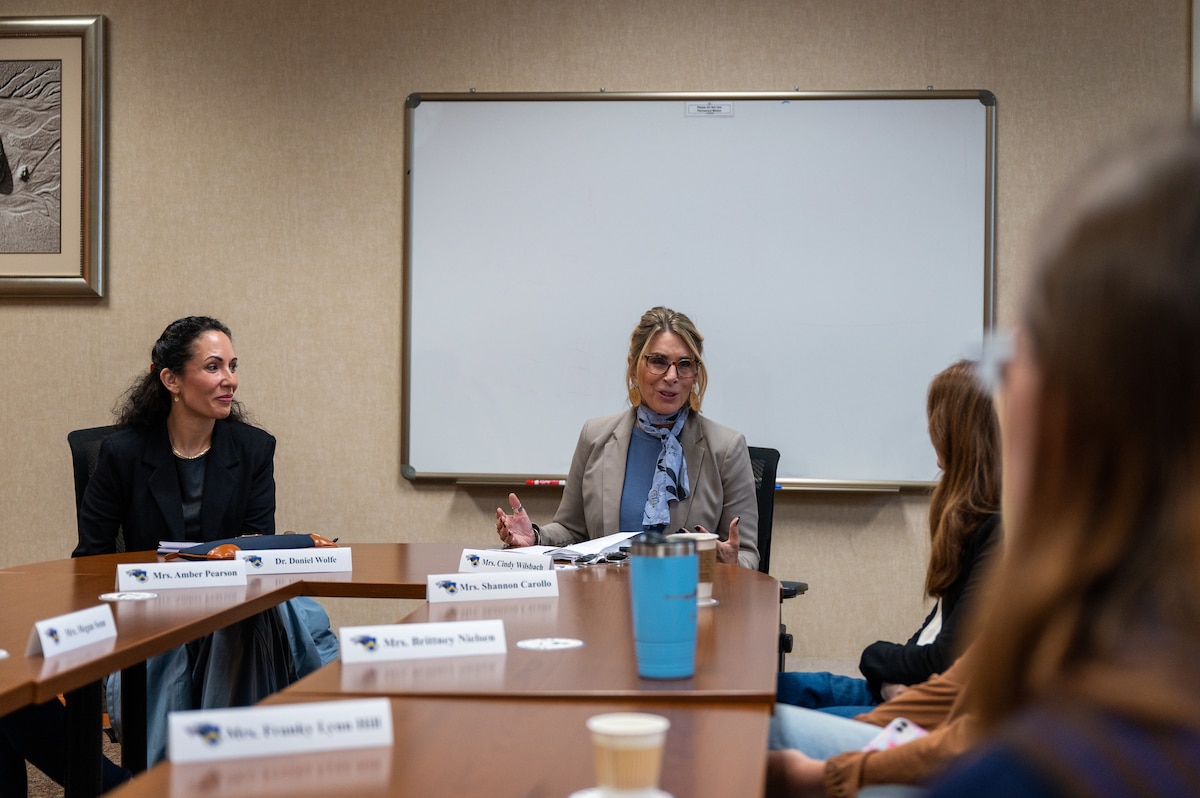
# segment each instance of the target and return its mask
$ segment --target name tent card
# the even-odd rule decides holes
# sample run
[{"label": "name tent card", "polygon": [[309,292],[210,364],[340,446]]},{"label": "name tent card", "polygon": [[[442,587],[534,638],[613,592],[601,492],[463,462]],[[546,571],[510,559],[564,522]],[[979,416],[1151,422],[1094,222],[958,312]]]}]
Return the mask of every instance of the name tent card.
[{"label": "name tent card", "polygon": [[386,698],[306,703],[277,706],[171,712],[168,717],[168,760],[178,763],[208,761],[385,746],[391,746],[393,741],[391,703]]},{"label": "name tent card", "polygon": [[464,549],[459,565],[459,573],[550,571],[554,569],[552,557],[541,554],[533,554],[521,552],[472,549]]},{"label": "name tent card", "polygon": [[237,551],[237,558],[246,562],[248,574],[264,574],[318,572],[352,572],[352,557],[350,548],[331,548],[282,549],[268,550]]},{"label": "name tent card", "polygon": [[245,561],[236,559],[215,561],[121,564],[117,566],[117,591],[141,591],[155,589],[202,587],[247,586],[247,574]]},{"label": "name tent card", "polygon": [[351,627],[339,628],[340,659],[345,664],[442,657],[450,657],[506,653],[507,649],[503,622],[495,619],[476,621],[422,623]]},{"label": "name tent card", "polygon": [[118,634],[110,604],[103,604],[95,607],[70,613],[35,623],[27,648],[26,656],[34,656],[40,653],[49,658],[93,643],[115,638]]},{"label": "name tent card", "polygon": [[433,574],[427,576],[427,601],[431,603],[538,597],[558,597],[558,573],[552,570],[529,573],[473,573]]}]

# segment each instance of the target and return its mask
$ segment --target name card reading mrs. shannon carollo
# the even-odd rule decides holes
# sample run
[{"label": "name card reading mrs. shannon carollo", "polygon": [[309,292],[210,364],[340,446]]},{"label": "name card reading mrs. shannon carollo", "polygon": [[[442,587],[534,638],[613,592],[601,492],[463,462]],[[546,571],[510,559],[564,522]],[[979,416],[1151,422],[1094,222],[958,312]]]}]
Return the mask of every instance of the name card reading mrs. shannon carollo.
[{"label": "name card reading mrs. shannon carollo", "polygon": [[397,660],[496,654],[505,654],[507,650],[503,621],[495,619],[476,621],[415,623],[374,626],[344,627],[339,629],[339,653],[343,664]]},{"label": "name card reading mrs. shannon carollo", "polygon": [[558,597],[558,573],[552,570],[527,573],[479,573],[433,574],[427,576],[426,599],[431,603],[538,597]]},{"label": "name card reading mrs. shannon carollo", "polygon": [[391,702],[385,698],[291,704],[278,706],[171,712],[168,717],[168,759],[176,763],[317,752],[393,745]]},{"label": "name card reading mrs. shannon carollo", "polygon": [[49,658],[94,643],[115,638],[117,630],[110,605],[105,604],[36,622],[30,636],[26,651],[26,656],[35,656],[40,653]]},{"label": "name card reading mrs. shannon carollo", "polygon": [[459,573],[509,572],[550,571],[554,570],[553,560],[550,556],[508,551],[486,550],[468,548],[463,550],[459,565]]},{"label": "name card reading mrs. shannon carollo", "polygon": [[249,574],[303,573],[308,572],[352,572],[351,547],[322,548],[259,550],[245,550],[236,552],[237,558],[246,562]]},{"label": "name card reading mrs. shannon carollo", "polygon": [[246,563],[241,560],[221,560],[217,561],[121,564],[117,566],[117,591],[199,587],[247,586]]}]

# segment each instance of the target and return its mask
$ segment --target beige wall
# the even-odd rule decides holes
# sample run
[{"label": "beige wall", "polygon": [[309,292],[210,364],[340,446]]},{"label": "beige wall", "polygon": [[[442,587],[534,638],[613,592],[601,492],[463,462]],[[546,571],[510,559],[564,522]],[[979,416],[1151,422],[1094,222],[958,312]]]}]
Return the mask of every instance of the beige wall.
[{"label": "beige wall", "polygon": [[[2,448],[0,463],[0,566],[66,556],[76,537],[66,431],[109,422],[113,400],[147,362],[149,348],[167,321],[189,313],[212,313],[232,326],[242,366],[240,395],[278,440],[279,528],[317,532],[354,542],[440,540],[490,545],[498,490],[408,484],[400,475],[401,245],[403,99],[413,91],[594,91],[987,88],[999,97],[998,255],[1000,320],[1010,320],[1025,276],[1031,226],[1058,181],[1099,145],[1136,122],[1186,117],[1190,93],[1189,0],[690,0],[582,2],[566,0],[406,0],[122,1],[0,0],[0,15],[105,14],[109,20],[107,291],[102,301],[0,300]],[[808,579],[812,591],[784,610],[803,657],[853,657],[871,639],[905,637],[919,622],[926,531],[925,496],[794,493],[781,496],[776,518],[775,575]],[[336,623],[388,621],[402,608],[395,603],[332,603]],[[550,516],[557,497],[547,491],[522,497],[536,519]]]}]

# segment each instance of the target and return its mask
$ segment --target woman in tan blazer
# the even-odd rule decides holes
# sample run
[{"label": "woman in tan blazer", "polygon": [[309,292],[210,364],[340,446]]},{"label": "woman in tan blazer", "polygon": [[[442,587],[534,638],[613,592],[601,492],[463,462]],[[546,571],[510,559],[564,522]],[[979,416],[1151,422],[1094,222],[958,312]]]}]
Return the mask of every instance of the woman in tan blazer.
[{"label": "woman in tan blazer", "polygon": [[561,503],[552,521],[540,527],[532,523],[515,493],[509,495],[511,514],[497,508],[496,529],[502,541],[512,546],[545,545],[562,546],[619,532],[646,531],[714,531],[723,538],[718,544],[718,560],[754,569],[758,566],[756,493],[745,436],[699,415],[708,375],[702,360],[703,337],[686,315],[660,306],[645,312],[631,335],[627,365],[627,384],[631,409],[585,422],[570,467]]}]

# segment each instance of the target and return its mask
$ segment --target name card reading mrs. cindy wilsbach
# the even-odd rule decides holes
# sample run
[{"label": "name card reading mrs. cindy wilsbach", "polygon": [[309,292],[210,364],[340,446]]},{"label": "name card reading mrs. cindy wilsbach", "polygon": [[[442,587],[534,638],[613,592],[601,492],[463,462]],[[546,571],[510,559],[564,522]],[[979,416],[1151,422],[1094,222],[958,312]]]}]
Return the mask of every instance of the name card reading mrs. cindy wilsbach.
[{"label": "name card reading mrs. cindy wilsbach", "polygon": [[502,573],[494,572],[474,574],[464,573],[427,575],[426,598],[431,603],[537,597],[558,597],[558,573],[552,570],[527,573]]},{"label": "name card reading mrs. cindy wilsbach", "polygon": [[351,548],[320,547],[301,549],[250,550],[237,551],[237,558],[246,562],[248,574],[300,573],[305,572],[352,572]]},{"label": "name card reading mrs. cindy wilsbach", "polygon": [[98,642],[115,638],[117,630],[110,605],[104,604],[41,621],[36,622],[27,646],[26,656],[35,656],[40,653],[47,658]]},{"label": "name card reading mrs. cindy wilsbach", "polygon": [[464,549],[459,564],[459,573],[509,572],[514,573],[533,571],[552,571],[554,567],[552,558],[542,554],[532,554],[521,552],[472,549]]},{"label": "name card reading mrs. cindy wilsbach", "polygon": [[176,763],[317,752],[392,745],[393,731],[390,700],[383,698],[321,702],[279,706],[171,712],[168,717],[168,759]]},{"label": "name card reading mrs. cindy wilsbach", "polygon": [[117,590],[122,591],[198,587],[247,586],[246,563],[241,560],[221,560],[219,561],[121,564],[117,566]]},{"label": "name card reading mrs. cindy wilsbach", "polygon": [[343,664],[397,660],[496,654],[505,654],[507,650],[503,621],[495,619],[477,621],[415,623],[376,626],[344,627],[339,629],[339,653]]}]

